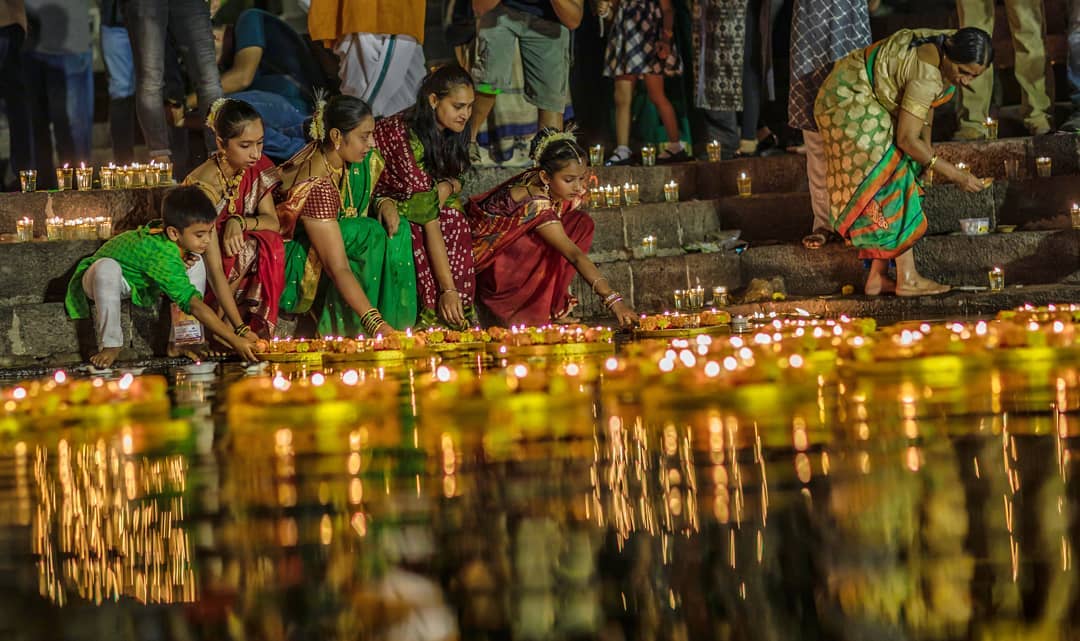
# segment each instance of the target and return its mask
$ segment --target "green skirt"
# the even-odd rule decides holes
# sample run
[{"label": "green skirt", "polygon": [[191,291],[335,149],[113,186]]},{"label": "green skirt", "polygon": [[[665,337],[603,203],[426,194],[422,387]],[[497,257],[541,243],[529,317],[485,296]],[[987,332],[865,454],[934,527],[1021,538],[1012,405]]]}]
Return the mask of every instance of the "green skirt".
[{"label": "green skirt", "polygon": [[[414,326],[417,315],[417,299],[410,230],[408,224],[402,224],[393,238],[389,238],[379,222],[369,217],[340,218],[338,222],[351,271],[371,301],[380,311],[386,323],[399,330]],[[286,244],[286,284],[280,303],[281,310],[290,313],[313,313],[319,336],[355,336],[364,332],[359,315],[347,304],[323,269],[318,256],[311,250],[310,241],[299,224],[294,239]]]}]

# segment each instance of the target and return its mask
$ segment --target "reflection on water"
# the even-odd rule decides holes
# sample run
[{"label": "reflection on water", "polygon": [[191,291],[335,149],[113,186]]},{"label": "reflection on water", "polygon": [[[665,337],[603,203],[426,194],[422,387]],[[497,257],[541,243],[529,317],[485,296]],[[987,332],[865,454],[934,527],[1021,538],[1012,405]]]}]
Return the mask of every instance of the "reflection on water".
[{"label": "reflection on water", "polygon": [[656,404],[602,392],[555,410],[499,414],[496,422],[469,412],[417,413],[417,382],[431,364],[421,368],[361,374],[400,379],[400,411],[347,422],[232,424],[216,392],[240,374],[209,382],[179,376],[173,391],[180,418],[166,422],[46,427],[0,439],[0,628],[9,638],[286,639],[958,639],[1069,638],[1080,604],[1073,554],[1077,537],[1075,371],[1042,373],[1061,383],[1034,401],[1009,396],[1010,376],[997,371],[966,381],[823,380],[772,408],[751,416],[720,402]]}]

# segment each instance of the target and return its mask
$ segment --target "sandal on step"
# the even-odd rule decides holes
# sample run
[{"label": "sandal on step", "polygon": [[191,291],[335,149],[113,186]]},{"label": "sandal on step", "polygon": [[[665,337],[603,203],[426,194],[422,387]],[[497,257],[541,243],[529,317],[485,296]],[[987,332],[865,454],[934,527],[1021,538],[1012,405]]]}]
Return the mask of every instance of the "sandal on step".
[{"label": "sandal on step", "polygon": [[817,229],[802,239],[802,244],[806,249],[815,250],[820,249],[830,242],[838,241],[842,238],[832,230],[822,229]]},{"label": "sandal on step", "polygon": [[690,156],[685,147],[683,147],[677,152],[673,153],[665,149],[662,153],[657,156],[656,162],[659,164],[670,164],[675,163],[688,162],[691,160]]}]

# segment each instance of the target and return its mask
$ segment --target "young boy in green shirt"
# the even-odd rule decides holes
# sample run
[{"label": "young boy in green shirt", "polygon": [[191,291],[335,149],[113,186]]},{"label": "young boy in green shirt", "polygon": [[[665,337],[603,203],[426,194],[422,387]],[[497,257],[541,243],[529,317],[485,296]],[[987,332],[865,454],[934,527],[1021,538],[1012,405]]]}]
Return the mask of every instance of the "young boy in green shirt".
[{"label": "young boy in green shirt", "polygon": [[[98,368],[107,368],[115,361],[124,343],[120,320],[121,300],[129,297],[135,305],[146,307],[154,305],[161,294],[166,295],[185,312],[194,316],[246,360],[254,361],[254,337],[248,338],[248,327],[241,325],[232,330],[202,299],[206,281],[206,269],[201,257],[212,241],[217,214],[212,203],[197,186],[176,187],[166,195],[162,207],[162,219],[118,235],[101,246],[95,254],[81,261],[69,282],[65,306],[72,319],[90,318],[89,300],[94,300],[96,308],[96,329],[99,351],[89,359]],[[232,302],[232,295],[227,295],[223,300]]]}]

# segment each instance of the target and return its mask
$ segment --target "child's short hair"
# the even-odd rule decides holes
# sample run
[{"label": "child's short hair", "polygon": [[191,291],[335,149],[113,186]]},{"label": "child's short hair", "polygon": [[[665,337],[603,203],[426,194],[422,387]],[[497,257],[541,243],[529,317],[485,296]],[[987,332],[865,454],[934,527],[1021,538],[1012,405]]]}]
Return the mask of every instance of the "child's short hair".
[{"label": "child's short hair", "polygon": [[191,225],[198,223],[213,223],[217,217],[217,213],[213,204],[208,197],[198,186],[179,186],[172,189],[165,196],[162,206],[162,216],[165,227],[174,227],[181,232]]}]

